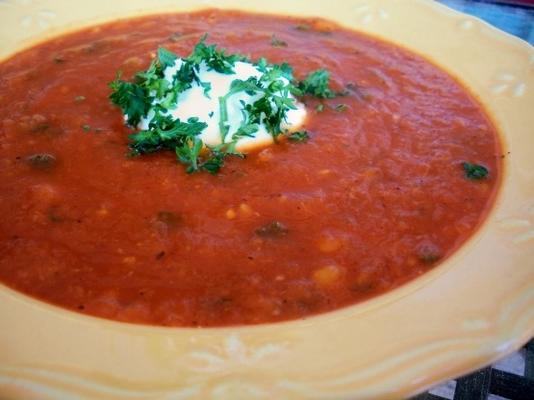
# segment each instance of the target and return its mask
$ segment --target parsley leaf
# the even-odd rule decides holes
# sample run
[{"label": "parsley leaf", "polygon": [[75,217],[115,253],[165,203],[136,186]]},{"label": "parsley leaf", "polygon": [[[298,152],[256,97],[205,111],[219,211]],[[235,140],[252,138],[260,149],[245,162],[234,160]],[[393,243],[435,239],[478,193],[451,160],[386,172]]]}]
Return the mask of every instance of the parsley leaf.
[{"label": "parsley leaf", "polygon": [[211,86],[212,87],[210,82],[202,82],[202,81],[198,83],[203,89],[204,96],[205,96],[210,99],[209,92],[211,90]]},{"label": "parsley leaf", "polygon": [[329,88],[329,84],[330,74],[327,70],[323,69],[319,69],[313,72],[312,72],[302,81],[298,84],[298,88],[305,94],[308,94],[320,98],[334,98],[337,94]]},{"label": "parsley leaf", "polygon": [[218,173],[220,169],[224,166],[224,161],[226,157],[231,156],[242,158],[245,158],[244,154],[240,153],[235,150],[235,141],[229,143],[225,143],[215,146],[207,146],[209,153],[209,157],[202,161],[199,167],[200,170],[204,170],[212,174]]},{"label": "parsley leaf", "polygon": [[239,92],[243,91],[250,95],[254,95],[257,91],[262,91],[262,88],[259,83],[258,79],[254,77],[250,77],[246,81],[238,79],[233,80],[230,86],[230,90],[226,97],[228,97]]},{"label": "parsley leaf", "polygon": [[159,47],[157,55],[160,67],[164,69],[168,67],[172,67],[175,63],[177,59],[177,55],[173,53],[162,47]]},{"label": "parsley leaf", "polygon": [[175,148],[175,152],[178,159],[182,164],[188,165],[187,172],[189,173],[198,170],[198,158],[203,146],[202,140],[196,137],[187,137],[184,141],[184,145]]},{"label": "parsley leaf", "polygon": [[219,97],[219,114],[220,118],[219,123],[219,129],[221,136],[221,142],[224,143],[226,139],[226,137],[229,131],[229,126],[227,108],[227,96],[221,96],[223,97]]},{"label": "parsley leaf", "polygon": [[186,60],[198,65],[203,61],[211,69],[224,74],[235,74],[234,67],[235,62],[247,60],[246,58],[238,54],[228,55],[224,49],[217,49],[216,45],[206,45],[205,41],[207,37],[206,33],[197,44],[192,53]]},{"label": "parsley leaf", "polygon": [[[292,69],[286,64],[279,64],[281,65],[265,66],[265,72],[259,79],[251,77],[245,81],[237,79],[232,82],[229,93],[219,100],[221,120],[220,123],[221,136],[225,139],[228,132],[226,126],[227,115],[226,106],[226,100],[231,96],[240,92],[245,92],[250,95],[261,94],[261,96],[251,104],[242,103],[243,108],[244,124],[258,125],[263,123],[274,140],[282,133],[281,124],[286,118],[287,111],[291,109],[296,109],[295,100],[289,96],[291,92],[292,84],[288,82],[292,81]],[[238,130],[238,136],[243,135],[243,130]],[[284,77],[286,81],[282,80]]]},{"label": "parsley leaf", "polygon": [[276,47],[286,47],[288,46],[287,42],[284,41],[278,38],[273,34],[271,38],[271,46]]},{"label": "parsley leaf", "polygon": [[190,146],[193,144],[192,139],[199,135],[207,126],[207,124],[198,120],[198,118],[189,118],[187,122],[183,122],[168,115],[163,115],[157,112],[151,121],[147,130],[143,130],[129,136],[131,142],[129,146],[131,150],[131,155],[138,155],[155,152],[164,149],[176,151],[176,148]]},{"label": "parsley leaf", "polygon": [[127,118],[128,125],[133,126],[137,125],[143,117],[145,117],[150,107],[150,103],[146,101],[146,95],[144,90],[139,85],[121,80],[119,74],[116,79],[109,85],[113,92],[110,96],[110,100],[116,105],[120,107]]},{"label": "parsley leaf", "polygon": [[307,131],[297,131],[295,132],[294,132],[288,136],[288,140],[295,142],[304,142],[308,141],[310,137]]},{"label": "parsley leaf", "polygon": [[336,112],[343,112],[347,110],[349,108],[348,105],[344,104],[339,104],[334,107],[334,108]]},{"label": "parsley leaf", "polygon": [[184,62],[180,68],[175,74],[173,78],[173,84],[177,89],[178,92],[181,92],[191,88],[194,80],[195,82],[196,75],[194,69],[194,65],[189,62]]},{"label": "parsley leaf", "polygon": [[254,134],[258,131],[259,127],[260,126],[256,123],[245,123],[234,133],[233,138],[235,140],[244,137],[254,137]]},{"label": "parsley leaf", "polygon": [[488,177],[489,171],[487,168],[481,165],[467,162],[463,162],[462,164],[463,170],[464,168],[465,175],[468,179],[475,180],[480,180],[485,179]]}]

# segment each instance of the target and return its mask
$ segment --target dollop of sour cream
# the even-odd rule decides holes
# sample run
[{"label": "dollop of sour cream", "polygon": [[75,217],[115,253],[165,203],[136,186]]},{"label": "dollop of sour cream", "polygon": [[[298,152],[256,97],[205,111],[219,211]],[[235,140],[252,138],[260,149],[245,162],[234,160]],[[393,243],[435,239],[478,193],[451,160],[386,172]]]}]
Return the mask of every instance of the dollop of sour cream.
[{"label": "dollop of sour cream", "polygon": [[[223,74],[211,69],[203,62],[199,65],[197,76],[200,82],[206,82],[211,85],[211,89],[205,93],[204,87],[200,86],[197,82],[192,82],[192,87],[180,93],[175,107],[168,110],[168,114],[185,122],[192,117],[197,117],[200,121],[205,122],[207,126],[198,137],[207,145],[217,145],[222,143],[222,136],[219,128],[220,116],[219,98],[229,93],[232,82],[237,79],[246,80],[252,77],[258,78],[263,75],[254,64],[239,61],[234,63],[234,74]],[[261,94],[248,94],[243,91],[234,94],[227,99],[227,123],[229,129],[224,141],[226,143],[231,142],[234,135],[242,124],[244,119],[243,112],[244,104],[252,104],[262,96]],[[240,137],[236,142],[236,150],[243,152],[273,143],[273,137],[267,130],[264,124],[259,124],[258,130],[250,137]],[[298,130],[304,122],[307,114],[304,105],[295,99],[296,109],[287,111],[286,117],[281,126],[284,131],[291,132]],[[183,64],[183,60],[178,58],[172,66],[167,67],[164,71],[164,77],[169,83],[173,84],[173,77]],[[138,126],[139,129],[147,129],[150,122],[154,115],[154,111],[149,111],[146,117],[141,120]],[[288,83],[287,79],[282,77],[283,83]]]}]

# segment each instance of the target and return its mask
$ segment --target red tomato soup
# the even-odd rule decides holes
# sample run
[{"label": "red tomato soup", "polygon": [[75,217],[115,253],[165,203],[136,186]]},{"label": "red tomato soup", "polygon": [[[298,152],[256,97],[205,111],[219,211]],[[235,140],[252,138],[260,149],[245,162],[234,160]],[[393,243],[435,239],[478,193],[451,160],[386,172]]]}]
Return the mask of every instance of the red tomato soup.
[{"label": "red tomato soup", "polygon": [[[499,180],[501,151],[496,131],[480,104],[453,78],[423,58],[404,49],[321,20],[307,20],[210,10],[191,14],[167,14],[120,21],[58,37],[17,54],[0,65],[0,280],[10,287],[44,301],[87,314],[127,322],[175,326],[217,326],[264,323],[302,318],[350,305],[393,289],[423,274],[443,261],[473,234],[492,203]],[[206,32],[208,42],[255,59],[266,57],[271,63],[290,62],[298,79],[322,67],[331,72],[331,86],[338,91],[347,88],[346,95],[324,100],[303,97],[308,113],[305,127],[311,138],[303,144],[284,141],[248,154],[246,159],[230,158],[217,175],[202,173],[188,174],[170,151],[128,158],[128,129],[120,110],[109,102],[109,83],[120,69],[126,79],[149,65],[160,45],[184,57]],[[483,165],[490,173],[482,179],[468,179],[465,162]],[[273,35],[285,44],[272,43]]]}]

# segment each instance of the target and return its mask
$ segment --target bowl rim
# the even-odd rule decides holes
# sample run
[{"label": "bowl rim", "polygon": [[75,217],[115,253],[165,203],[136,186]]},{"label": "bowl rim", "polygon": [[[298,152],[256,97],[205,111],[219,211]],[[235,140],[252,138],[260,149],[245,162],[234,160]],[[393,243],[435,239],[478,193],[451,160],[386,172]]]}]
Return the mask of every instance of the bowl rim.
[{"label": "bowl rim", "polygon": [[[0,351],[0,393],[25,393],[38,382],[43,390],[80,390],[79,387],[65,389],[65,380],[76,378],[101,398],[109,398],[109,390],[139,385],[130,381],[113,365],[103,365],[97,353],[84,366],[79,357],[87,352],[77,352],[66,361],[57,357],[50,362],[50,350],[65,352],[65,345],[82,346],[86,336],[79,333],[82,328],[91,331],[98,339],[85,342],[90,349],[118,351],[120,366],[133,359],[145,361],[155,370],[170,367],[179,370],[184,365],[171,362],[162,351],[171,351],[176,357],[197,362],[181,386],[196,384],[202,386],[200,393],[212,393],[220,388],[262,389],[274,376],[265,373],[259,361],[275,366],[283,360],[292,360],[306,371],[308,379],[291,379],[290,370],[277,378],[277,393],[290,398],[312,397],[327,398],[334,392],[341,398],[356,395],[362,398],[387,398],[415,394],[438,382],[475,369],[517,349],[534,335],[534,288],[534,249],[528,246],[534,236],[530,227],[534,222],[534,188],[532,176],[524,171],[534,170],[534,162],[528,159],[528,143],[534,144],[534,139],[525,139],[534,118],[528,114],[528,106],[534,103],[533,92],[526,90],[534,86],[534,48],[524,41],[497,30],[479,19],[454,11],[436,2],[416,0],[407,5],[397,1],[340,1],[340,8],[325,15],[342,25],[393,42],[423,56],[447,71],[469,89],[486,108],[491,119],[499,129],[503,149],[520,155],[506,158],[502,174],[501,187],[486,220],[473,236],[439,267],[392,291],[359,304],[301,320],[251,326],[210,328],[169,328],[122,323],[83,315],[38,301],[0,284],[0,314],[15,327],[0,332],[0,343],[8,343],[16,350],[28,347],[35,351]],[[383,330],[406,321],[397,317],[393,324],[381,319],[418,304],[420,315],[429,316],[421,302],[434,306],[433,310],[451,318],[458,326],[446,328],[444,322],[434,321],[429,333],[412,332],[419,340],[387,349],[394,357],[382,360],[365,353],[367,367],[376,371],[376,376],[351,374],[348,369],[362,367],[344,359],[344,366],[337,365],[330,357],[325,365],[334,365],[325,378],[318,380],[317,371],[304,368],[310,361],[310,349],[334,336],[338,326],[350,326],[352,334],[363,336],[363,344],[376,345],[377,340],[364,325],[373,322]],[[40,29],[27,32],[10,44],[17,51],[35,43],[36,32],[40,34],[39,41],[82,27],[114,18],[107,14],[79,24],[65,24],[43,35]],[[496,261],[486,255],[482,260],[491,266],[483,266],[493,275],[482,282],[465,282],[461,292],[454,287],[462,264],[469,273],[468,280],[479,275],[471,263],[481,262],[475,255],[484,250],[495,256]],[[397,26],[401,18],[418,24],[437,23],[432,35],[434,50]],[[30,2],[27,10],[14,7],[6,13],[18,17],[6,25],[10,30],[27,13],[38,14],[42,7],[59,7],[69,11],[68,1]],[[450,295],[455,294],[476,303],[469,311],[461,310],[450,311],[437,305],[434,290]],[[289,6],[277,0],[268,5],[268,11],[290,8],[289,13],[296,13],[306,5],[311,13],[323,10],[319,1],[295,1]],[[494,65],[467,67],[465,53],[476,44],[479,53],[495,61]],[[446,61],[442,52],[452,46],[436,35],[445,32],[452,37],[461,52]],[[50,348],[36,350],[27,334],[37,325],[44,327],[57,325],[56,329],[40,327],[39,338]],[[142,336],[141,348],[151,354],[128,354],[128,346],[115,346],[117,340],[133,343]],[[168,376],[152,371],[147,381],[171,389]],[[480,296],[487,292],[485,284],[495,290],[496,299],[477,300],[467,294],[470,289]],[[136,0],[128,12],[130,16],[150,14],[141,8],[143,0]],[[200,362],[211,358],[227,367],[226,375],[207,362],[208,368]],[[236,0],[205,2],[223,8],[236,8]],[[314,337],[307,336],[304,345],[298,343],[312,324],[318,332]],[[104,372],[96,378],[83,367],[100,367]],[[181,6],[205,8],[206,4],[184,1]],[[502,273],[506,275],[505,288],[494,287]],[[171,1],[161,0],[157,11],[166,11]],[[73,336],[60,344],[56,338],[67,332]],[[4,28],[0,28],[0,38],[13,41]],[[519,276],[508,277],[512,265],[520,270]],[[130,368],[129,372],[141,379],[144,371]],[[409,315],[408,321],[423,330],[415,321],[416,315]],[[251,3],[248,12],[266,5]],[[340,347],[330,344],[327,350],[340,352]],[[106,1],[98,0],[95,7],[106,7]],[[54,374],[55,378],[43,378],[43,371]],[[437,364],[426,359],[431,355],[441,361]],[[94,391],[94,385],[107,387],[102,392]],[[349,343],[347,336],[339,335],[340,342]],[[399,329],[401,339],[411,332]],[[409,370],[405,360],[418,365]],[[387,360],[396,365],[395,372],[387,365]],[[504,266],[499,264],[506,256],[511,256]],[[401,32],[400,38],[392,38],[392,34]],[[254,354],[267,354],[256,360]],[[378,317],[371,314],[377,310],[381,312]],[[497,57],[504,52],[508,57]]]}]

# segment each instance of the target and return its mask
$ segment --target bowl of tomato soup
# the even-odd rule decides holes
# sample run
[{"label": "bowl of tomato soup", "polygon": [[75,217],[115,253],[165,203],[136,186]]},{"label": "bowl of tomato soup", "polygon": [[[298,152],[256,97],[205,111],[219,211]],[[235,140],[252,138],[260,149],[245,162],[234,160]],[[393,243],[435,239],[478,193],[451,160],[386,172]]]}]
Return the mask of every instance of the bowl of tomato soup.
[{"label": "bowl of tomato soup", "polygon": [[[0,30],[5,46],[0,64],[1,208],[0,309],[6,327],[1,333],[0,392],[14,398],[129,398],[133,396],[193,398],[391,398],[414,394],[437,382],[481,366],[515,349],[533,335],[532,201],[531,152],[533,48],[476,20],[430,2],[340,2],[339,8],[327,10],[319,1],[244,5],[230,1],[206,4],[138,1],[111,5],[98,1],[82,7],[66,2],[2,3],[0,11],[10,20]],[[413,25],[427,34],[413,35]]]}]

